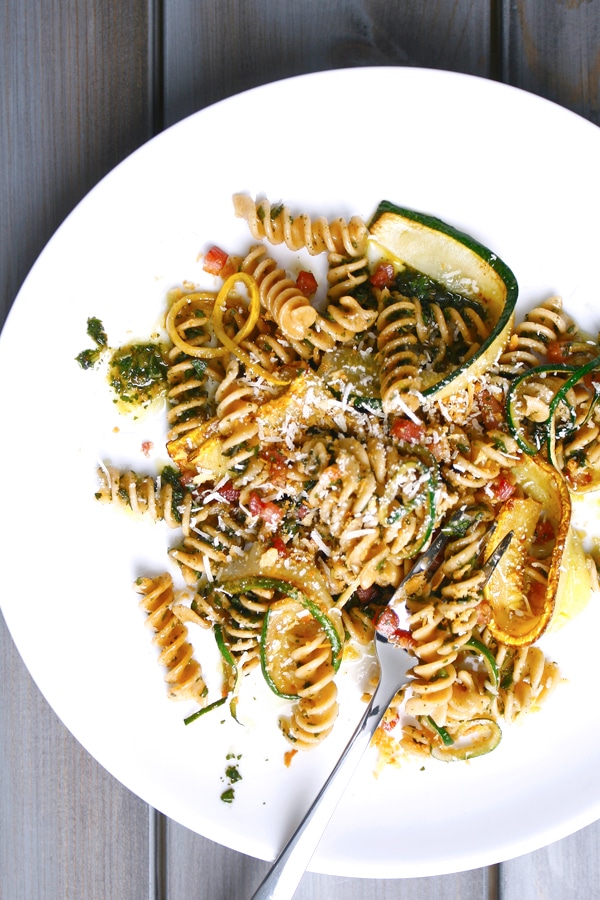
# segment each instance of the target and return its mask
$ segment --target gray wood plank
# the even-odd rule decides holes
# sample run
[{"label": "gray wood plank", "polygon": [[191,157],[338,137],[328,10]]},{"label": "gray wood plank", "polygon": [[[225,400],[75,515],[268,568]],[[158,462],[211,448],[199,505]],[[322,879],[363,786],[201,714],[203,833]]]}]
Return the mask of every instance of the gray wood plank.
[{"label": "gray wood plank", "polygon": [[[61,221],[95,182],[151,134],[147,0],[127,0],[119,4],[73,0],[10,0],[0,5],[0,305],[0,324],[30,266]],[[0,670],[4,689],[0,694],[0,897],[4,900],[95,900],[141,900],[147,898],[151,876],[148,857],[148,808],[98,766],[64,728],[33,684],[2,621],[0,625]],[[24,575],[23,603],[28,602]]]},{"label": "gray wood plank", "polygon": [[[217,845],[170,821],[167,826],[167,843],[168,877],[165,894],[171,900],[184,900],[192,895],[197,900],[227,900],[250,897],[267,873],[269,864]],[[455,875],[409,879],[357,879],[306,873],[298,888],[293,900],[390,900],[401,896],[405,900],[495,900],[495,868],[491,867]]]},{"label": "gray wood plank", "polygon": [[600,0],[519,0],[515,2],[503,1],[504,30],[503,77],[507,82],[559,103],[600,125]]},{"label": "gray wood plank", "polygon": [[481,75],[490,75],[490,20],[489,3],[478,0],[437,0],[424,6],[407,0],[340,0],[255,0],[250,4],[244,0],[192,3],[187,0],[170,0],[166,6],[165,76],[165,117],[167,125],[224,97],[264,83],[299,74],[327,69],[366,65],[407,65],[450,69]]},{"label": "gray wood plank", "polygon": [[[580,900],[585,897],[591,900],[600,896],[600,821],[571,836],[502,866],[499,879],[502,900],[521,900],[525,897],[540,898],[544,900]],[[522,888],[527,884],[527,894]]]},{"label": "gray wood plank", "polygon": [[53,713],[27,672],[0,617],[0,678],[4,687],[0,709],[0,896],[4,900],[108,900],[147,900],[150,880],[148,854],[148,807],[123,787],[89,756]]},{"label": "gray wood plank", "polygon": [[27,3],[9,0],[0,5],[0,256],[0,322],[31,265],[60,222],[88,190],[122,158],[151,136],[151,126],[147,0],[130,0],[117,4],[76,0],[33,0]]}]

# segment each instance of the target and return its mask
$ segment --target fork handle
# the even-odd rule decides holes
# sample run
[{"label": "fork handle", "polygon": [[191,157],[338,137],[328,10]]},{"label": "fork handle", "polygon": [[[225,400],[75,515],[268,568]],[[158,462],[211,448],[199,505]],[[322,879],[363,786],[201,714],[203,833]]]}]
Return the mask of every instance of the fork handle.
[{"label": "fork handle", "polygon": [[367,748],[374,733],[398,690],[397,680],[393,685],[379,683],[355,731],[330,775],[294,833],[275,861],[259,888],[252,896],[252,900],[291,900],[326,827],[352,776]]}]

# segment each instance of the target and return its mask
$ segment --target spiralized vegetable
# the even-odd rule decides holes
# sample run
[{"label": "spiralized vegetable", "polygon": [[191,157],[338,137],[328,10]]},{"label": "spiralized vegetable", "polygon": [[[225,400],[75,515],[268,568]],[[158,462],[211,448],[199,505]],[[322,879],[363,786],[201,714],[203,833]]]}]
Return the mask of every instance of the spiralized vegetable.
[{"label": "spiralized vegetable", "polygon": [[[360,219],[315,220],[236,194],[235,212],[246,220],[255,242],[245,256],[232,258],[219,292],[174,291],[165,319],[169,338],[168,451],[174,467],[154,478],[103,466],[98,499],[181,529],[181,540],[168,552],[189,593],[175,602],[170,576],[141,579],[136,586],[153,621],[164,612],[166,624],[158,636],[172,696],[196,699],[202,712],[214,708],[192,654],[194,624],[213,630],[223,658],[223,690],[235,711],[245,675],[259,667],[282,702],[281,734],[298,749],[314,748],[333,729],[337,711],[336,673],[341,662],[369,653],[375,621],[421,551],[457,509],[472,511],[471,523],[450,541],[433,581],[407,593],[407,628],[415,658],[414,677],[388,712],[376,741],[383,754],[458,759],[494,749],[501,726],[538,707],[560,680],[558,666],[536,645],[510,638],[510,615],[535,615],[535,598],[552,591],[556,521],[569,522],[564,509],[552,519],[518,476],[518,462],[532,452],[550,461],[574,492],[596,485],[600,464],[600,345],[580,333],[556,296],[541,303],[511,332],[498,358],[455,392],[421,394],[442,366],[445,373],[475,357],[491,332],[478,304],[437,293],[432,301],[397,286],[397,265],[387,281],[369,250],[368,226]],[[494,629],[495,604],[484,591],[482,570],[491,526],[516,501],[528,504],[535,521],[522,548],[525,587],[515,587],[515,609],[506,611],[505,644]],[[271,246],[328,254],[325,311],[314,307],[291,272],[269,254]],[[167,625],[182,650],[168,651]]]}]

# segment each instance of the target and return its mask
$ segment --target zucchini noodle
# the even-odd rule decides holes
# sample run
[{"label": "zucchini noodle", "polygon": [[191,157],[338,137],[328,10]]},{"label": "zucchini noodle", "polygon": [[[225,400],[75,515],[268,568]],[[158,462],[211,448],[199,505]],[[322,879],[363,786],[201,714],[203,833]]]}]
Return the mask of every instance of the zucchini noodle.
[{"label": "zucchini noodle", "polygon": [[[250,355],[238,346],[244,339],[250,335],[258,319],[260,311],[260,297],[257,284],[254,279],[245,273],[241,272],[229,277],[219,292],[214,304],[212,318],[215,335],[223,346],[223,353],[230,351],[235,356],[254,374],[273,384],[280,385],[289,384],[287,380],[277,378],[252,359]],[[225,330],[223,323],[223,316],[226,306],[227,299],[233,288],[239,282],[244,283],[249,290],[251,299],[249,316],[244,325],[236,335],[234,339],[230,339]]]}]

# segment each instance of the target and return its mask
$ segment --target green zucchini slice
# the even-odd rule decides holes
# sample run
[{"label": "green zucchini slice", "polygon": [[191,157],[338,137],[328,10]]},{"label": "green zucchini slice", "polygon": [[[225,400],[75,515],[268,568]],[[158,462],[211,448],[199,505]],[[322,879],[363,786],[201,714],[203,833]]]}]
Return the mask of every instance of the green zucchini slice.
[{"label": "green zucchini slice", "polygon": [[[555,467],[559,468],[556,452],[556,442],[573,434],[584,427],[590,419],[600,397],[600,380],[594,381],[594,375],[600,371],[600,357],[596,357],[572,373],[556,393],[549,407],[547,435],[547,454],[550,461]],[[587,414],[581,422],[576,421],[574,409],[572,419],[572,428],[561,433],[559,425],[559,411],[566,406],[570,408],[568,401],[569,390],[589,379],[588,391],[590,396]],[[589,464],[584,450],[579,460],[577,452],[573,456],[573,462],[577,463],[573,470],[567,461],[567,474],[570,491],[583,491],[596,488],[600,480],[600,473],[597,468]]]},{"label": "green zucchini slice", "polygon": [[535,403],[540,391],[544,391],[550,396],[540,401],[540,406],[548,408],[557,391],[561,388],[575,370],[573,366],[564,364],[544,364],[528,370],[515,379],[508,390],[506,398],[506,421],[512,435],[524,452],[530,455],[538,453],[547,440],[548,416],[536,422],[528,411]]},{"label": "green zucchini slice", "polygon": [[495,657],[492,651],[484,644],[476,638],[472,638],[465,644],[465,648],[475,653],[481,657],[487,669],[492,684],[494,688],[498,687],[499,681],[499,671]]},{"label": "green zucchini slice", "polygon": [[[301,595],[297,590],[293,589],[289,595],[275,601],[269,608],[264,621],[261,640],[261,665],[263,674],[268,685],[277,696],[284,699],[297,699],[304,685],[298,678],[298,653],[309,644],[323,639],[331,646],[331,662],[335,672],[339,668],[342,654],[342,641],[332,621],[316,603]],[[280,590],[285,592],[285,588],[280,585]]]},{"label": "green zucchini slice", "polygon": [[369,226],[369,251],[371,258],[393,262],[396,278],[384,297],[384,307],[377,321],[383,407],[388,414],[402,409],[404,405],[415,408],[415,396],[436,396],[443,399],[464,388],[493,364],[507,344],[513,326],[518,287],[514,274],[498,256],[478,241],[436,218],[382,201]]},{"label": "green zucchini slice", "polygon": [[485,717],[480,717],[461,724],[455,727],[447,726],[445,730],[452,740],[451,744],[444,740],[432,746],[431,755],[439,760],[448,762],[466,760],[489,753],[497,747],[502,737],[501,729],[495,720]]}]

